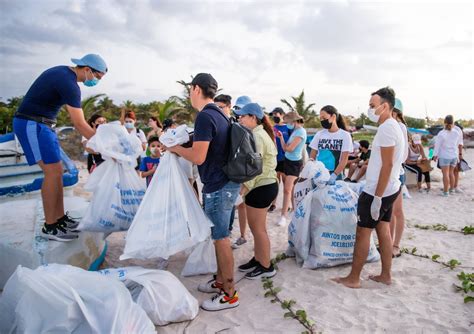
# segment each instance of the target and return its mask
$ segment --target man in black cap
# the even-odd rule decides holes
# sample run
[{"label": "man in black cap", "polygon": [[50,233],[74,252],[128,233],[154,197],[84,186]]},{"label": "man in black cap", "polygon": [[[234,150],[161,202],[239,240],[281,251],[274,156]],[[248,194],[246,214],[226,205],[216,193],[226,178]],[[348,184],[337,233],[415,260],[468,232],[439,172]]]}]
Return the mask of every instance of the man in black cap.
[{"label": "man in black cap", "polygon": [[203,302],[201,306],[204,310],[215,311],[236,307],[239,305],[239,299],[234,287],[234,261],[229,236],[229,224],[233,206],[240,190],[240,185],[229,180],[222,170],[228,154],[228,137],[230,129],[229,120],[213,101],[218,88],[217,82],[210,74],[200,73],[195,76],[190,84],[190,98],[192,106],[199,111],[195,124],[193,145],[189,149],[178,145],[167,149],[198,165],[200,177],[203,184],[203,200],[205,213],[214,225],[211,229],[212,237],[215,243],[217,262],[217,275],[207,283],[199,285],[198,290],[207,293],[217,293],[217,296]]}]

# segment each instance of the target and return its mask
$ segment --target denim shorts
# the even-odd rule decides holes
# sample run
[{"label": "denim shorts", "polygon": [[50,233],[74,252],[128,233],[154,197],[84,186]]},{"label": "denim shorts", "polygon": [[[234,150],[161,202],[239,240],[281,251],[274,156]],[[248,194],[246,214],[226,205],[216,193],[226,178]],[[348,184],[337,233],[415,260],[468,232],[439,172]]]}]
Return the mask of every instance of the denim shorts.
[{"label": "denim shorts", "polygon": [[442,167],[447,167],[449,166],[454,167],[456,166],[458,162],[457,158],[449,159],[444,158],[440,158],[438,159],[439,163],[439,166]]},{"label": "denim shorts", "polygon": [[204,212],[214,225],[211,229],[212,240],[220,240],[229,237],[229,229],[230,219],[235,202],[240,190],[240,184],[230,181],[217,191],[210,193],[203,193]]}]

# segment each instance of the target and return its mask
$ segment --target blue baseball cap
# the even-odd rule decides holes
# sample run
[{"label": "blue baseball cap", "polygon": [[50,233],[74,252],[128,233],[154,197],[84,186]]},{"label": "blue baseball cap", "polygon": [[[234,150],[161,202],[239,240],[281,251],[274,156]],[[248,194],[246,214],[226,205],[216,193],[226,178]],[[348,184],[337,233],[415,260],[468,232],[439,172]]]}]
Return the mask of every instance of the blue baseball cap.
[{"label": "blue baseball cap", "polygon": [[105,62],[102,57],[96,54],[88,54],[86,55],[80,59],[72,58],[71,61],[75,64],[79,66],[85,66],[89,67],[94,70],[99,72],[106,73],[108,70],[107,66]]},{"label": "blue baseball cap", "polygon": [[262,108],[256,103],[247,103],[243,108],[234,111],[235,113],[236,114],[240,116],[245,115],[255,115],[259,120],[263,119],[264,115]]},{"label": "blue baseball cap", "polygon": [[241,96],[237,98],[234,107],[234,109],[240,109],[244,107],[246,105],[252,102],[250,98],[247,96]]},{"label": "blue baseball cap", "polygon": [[395,99],[394,109],[396,109],[401,112],[403,113],[403,105],[400,99],[396,98]]}]

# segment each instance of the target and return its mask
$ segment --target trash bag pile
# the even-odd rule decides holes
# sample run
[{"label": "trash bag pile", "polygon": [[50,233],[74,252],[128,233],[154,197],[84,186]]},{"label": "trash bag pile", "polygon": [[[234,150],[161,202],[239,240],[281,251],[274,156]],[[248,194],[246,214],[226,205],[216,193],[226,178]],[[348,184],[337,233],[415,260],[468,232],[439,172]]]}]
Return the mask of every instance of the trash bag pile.
[{"label": "trash bag pile", "polygon": [[[317,161],[309,161],[300,175],[303,176],[295,186],[295,197],[296,208],[288,229],[288,239],[289,246],[286,253],[291,256],[295,256],[297,262],[305,268],[313,269],[325,267],[329,267],[352,262],[357,222],[357,207],[358,195],[352,190],[346,182],[338,181],[332,186],[326,184],[329,179],[329,173],[322,163]],[[371,237],[368,262],[378,261],[380,256]]]}]

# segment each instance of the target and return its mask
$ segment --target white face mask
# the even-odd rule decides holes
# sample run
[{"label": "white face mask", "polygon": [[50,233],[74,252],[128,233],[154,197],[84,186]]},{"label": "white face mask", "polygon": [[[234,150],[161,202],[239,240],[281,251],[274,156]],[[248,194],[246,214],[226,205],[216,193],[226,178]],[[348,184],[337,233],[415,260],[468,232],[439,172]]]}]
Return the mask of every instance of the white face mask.
[{"label": "white face mask", "polygon": [[381,105],[376,108],[369,108],[368,111],[368,116],[369,120],[375,123],[378,123],[381,113],[380,115],[376,115],[375,112],[378,111],[376,110],[382,106],[383,105]]}]

